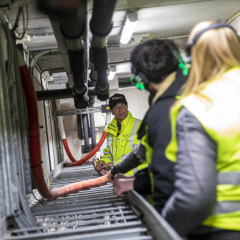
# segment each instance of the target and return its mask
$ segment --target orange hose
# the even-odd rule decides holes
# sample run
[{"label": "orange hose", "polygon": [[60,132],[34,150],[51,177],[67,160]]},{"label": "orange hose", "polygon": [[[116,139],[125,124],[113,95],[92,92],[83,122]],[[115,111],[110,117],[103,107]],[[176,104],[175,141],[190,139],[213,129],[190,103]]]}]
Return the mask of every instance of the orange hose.
[{"label": "orange hose", "polygon": [[72,155],[69,148],[66,137],[65,139],[62,139],[63,144],[66,152],[69,158],[72,162],[77,162],[77,161]]},{"label": "orange hose", "polygon": [[99,149],[102,145],[106,138],[108,132],[104,131],[100,140],[93,150],[86,156],[80,160],[76,162],[69,163],[65,166],[70,167],[77,166],[81,165],[94,155]]},{"label": "orange hose", "polygon": [[71,193],[74,193],[83,190],[89,189],[93,187],[97,187],[107,183],[108,181],[107,176],[100,177],[96,179],[73,183],[53,190],[49,190],[44,179],[41,163],[40,137],[39,124],[38,111],[36,94],[33,83],[30,73],[21,53],[19,50],[18,54],[19,60],[19,64],[21,80],[26,100],[27,108],[29,129],[30,155],[32,175],[33,181],[35,186],[39,192],[42,197],[49,200],[53,200],[59,197],[65,196]]},{"label": "orange hose", "polygon": [[102,186],[102,185],[107,183],[108,181],[107,175],[100,177],[95,179],[82,181],[83,182],[78,182],[67,185],[63,187],[59,187],[59,188],[51,190],[52,195],[51,196],[50,200],[56,199],[56,198],[65,196],[71,193],[75,193],[79,191],[79,189],[83,190],[87,190],[91,188],[96,187]]}]

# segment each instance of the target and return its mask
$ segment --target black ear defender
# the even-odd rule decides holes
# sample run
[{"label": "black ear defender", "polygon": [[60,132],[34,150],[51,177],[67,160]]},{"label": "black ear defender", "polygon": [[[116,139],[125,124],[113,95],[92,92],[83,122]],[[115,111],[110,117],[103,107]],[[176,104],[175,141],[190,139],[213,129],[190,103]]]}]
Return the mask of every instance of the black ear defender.
[{"label": "black ear defender", "polygon": [[191,57],[190,58],[191,54],[191,50],[192,48],[196,43],[202,34],[210,30],[215,29],[222,28],[226,27],[229,28],[234,31],[237,36],[238,36],[234,28],[229,25],[222,22],[219,22],[212,24],[198,32],[194,37],[187,45],[185,50],[186,54],[190,59]]},{"label": "black ear defender", "polygon": [[136,71],[135,67],[132,65],[131,69],[133,74],[130,79],[137,88],[141,90],[148,89],[149,82],[145,75],[141,72],[140,71]]}]

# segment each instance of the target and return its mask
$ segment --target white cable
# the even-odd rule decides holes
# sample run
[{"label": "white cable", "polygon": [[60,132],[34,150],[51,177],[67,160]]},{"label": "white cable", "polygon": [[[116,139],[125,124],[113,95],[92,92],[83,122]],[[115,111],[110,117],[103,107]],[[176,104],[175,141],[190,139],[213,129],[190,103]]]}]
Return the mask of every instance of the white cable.
[{"label": "white cable", "polygon": [[[63,122],[63,117],[61,116],[59,116],[57,117],[59,126],[60,134],[62,139],[66,139],[66,136],[64,127]],[[60,100],[55,100],[56,104],[56,108],[58,112],[59,110],[60,112],[61,108]]]},{"label": "white cable", "polygon": [[104,132],[106,130],[108,126],[111,121],[111,112],[107,112],[109,113],[106,113],[106,122]]}]

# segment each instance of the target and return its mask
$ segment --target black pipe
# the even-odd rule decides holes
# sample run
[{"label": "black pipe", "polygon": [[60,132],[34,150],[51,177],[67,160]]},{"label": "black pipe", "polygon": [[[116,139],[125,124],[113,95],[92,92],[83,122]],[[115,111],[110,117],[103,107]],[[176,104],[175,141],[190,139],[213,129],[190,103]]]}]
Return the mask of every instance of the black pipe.
[{"label": "black pipe", "polygon": [[88,123],[87,124],[88,119],[87,118],[87,114],[83,114],[82,117],[83,127],[84,135],[84,139],[85,145],[84,150],[85,154],[87,151],[88,153],[90,149],[89,138]]},{"label": "black pipe", "polygon": [[118,64],[127,63],[131,61],[126,59],[125,60],[116,62],[110,62],[107,64],[111,65],[114,65]]},{"label": "black pipe", "polygon": [[69,98],[73,98],[74,96],[73,92],[71,88],[67,89],[52,90],[44,91],[36,91],[37,99],[38,101],[47,100],[62,99]]},{"label": "black pipe", "polygon": [[83,133],[82,130],[83,132],[82,126],[82,122],[81,115],[77,115],[77,124],[78,138],[81,140],[83,140]]},{"label": "black pipe", "polygon": [[71,39],[77,39],[81,37],[84,31],[84,22],[85,10],[82,5],[73,12],[73,14],[70,13],[70,14],[60,16],[60,20],[62,33],[66,38]]},{"label": "black pipe", "polygon": [[[39,4],[40,9],[45,10],[45,12],[49,14],[52,19],[56,19],[59,21],[61,33],[58,33],[56,37],[58,41],[62,43],[65,54],[66,54],[65,50],[67,47],[68,52],[70,68],[74,83],[74,92],[79,95],[83,96],[87,90],[84,84],[84,52],[82,48],[81,37],[84,31],[84,18],[86,14],[85,1],[76,1],[73,3],[66,3],[69,1],[63,1],[43,0],[43,3]],[[63,35],[66,39],[61,39]],[[55,6],[55,11],[53,6]],[[63,51],[60,52],[63,54]]]},{"label": "black pipe", "polygon": [[98,81],[96,85],[97,89],[101,91],[106,91],[107,88],[109,88],[108,83],[108,76],[107,71],[103,70],[105,71],[98,71]]},{"label": "black pipe", "polygon": [[[71,88],[67,89],[52,90],[44,91],[36,91],[37,99],[38,101],[49,100],[61,99],[70,98],[74,98],[75,94],[74,96],[73,89]],[[89,87],[88,90],[88,95],[92,97],[96,96],[96,94],[95,87]]]},{"label": "black pipe", "polygon": [[92,113],[90,113],[90,118],[91,132],[92,146],[92,150],[96,145],[96,140],[95,129],[94,118],[94,114]]},{"label": "black pipe", "polygon": [[112,18],[116,3],[117,0],[94,0],[92,18],[90,23],[90,27],[93,34],[98,36],[101,37],[105,37],[111,32],[112,28]]},{"label": "black pipe", "polygon": [[[95,87],[88,87],[88,96],[95,97],[96,95]],[[89,99],[89,103],[90,105],[90,101]]]},{"label": "black pipe", "polygon": [[89,20],[88,16],[89,10],[89,4],[88,0],[84,1],[85,3],[85,20],[84,24],[85,30],[83,36],[83,37],[85,44],[84,43],[85,49],[84,47],[85,51],[85,83],[88,83],[88,73],[89,61],[90,55],[89,51],[90,53],[89,46]]},{"label": "black pipe", "polygon": [[100,49],[96,48],[92,48],[91,51],[93,56],[94,62],[94,68],[97,72],[97,79],[98,81],[95,88],[102,92],[107,90],[109,85],[108,84],[108,78],[107,74],[108,68],[108,57],[107,48],[105,47]]},{"label": "black pipe", "polygon": [[84,51],[82,48],[81,50],[75,51],[68,51],[70,65],[71,71],[73,75],[74,87],[74,89],[77,94],[81,94],[83,95],[86,91],[86,89],[84,83]]},{"label": "black pipe", "polygon": [[93,106],[95,102],[94,96],[90,96],[89,99],[89,107],[93,107]]},{"label": "black pipe", "polygon": [[84,84],[84,51],[82,47],[81,40],[82,39],[80,39],[83,34],[84,30],[84,17],[86,13],[86,9],[84,7],[84,1],[80,1],[79,5],[74,14],[59,16],[61,25],[61,29],[62,33],[66,38],[67,45],[71,72],[73,76],[74,86],[74,91],[78,94],[84,95],[85,91],[86,93],[86,88]]},{"label": "black pipe", "polygon": [[96,85],[96,91],[98,99],[102,100],[107,100],[109,97],[109,84],[107,79],[108,61],[108,57],[106,45],[106,36],[111,32],[112,26],[112,18],[116,3],[116,0],[94,0],[92,18],[90,24],[91,31],[93,35],[92,39],[91,50],[91,56],[93,60],[94,70],[97,71],[97,79],[98,81]]}]

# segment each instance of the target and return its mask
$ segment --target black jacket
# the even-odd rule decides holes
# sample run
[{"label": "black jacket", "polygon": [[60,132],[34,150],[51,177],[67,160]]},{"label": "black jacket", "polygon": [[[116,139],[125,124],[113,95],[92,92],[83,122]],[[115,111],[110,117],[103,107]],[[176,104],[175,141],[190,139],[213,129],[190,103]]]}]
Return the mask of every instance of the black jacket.
[{"label": "black jacket", "polygon": [[[149,109],[146,114],[138,131],[138,138],[141,139],[145,134],[145,126],[148,126],[148,133],[149,145],[153,150],[152,161],[149,170],[154,174],[154,189],[153,196],[155,207],[160,214],[165,203],[173,192],[174,176],[173,163],[165,157],[165,150],[171,139],[170,109],[172,105],[176,100],[176,97],[179,93],[181,88],[186,81],[186,76],[183,76],[181,69],[178,69],[175,80],[173,82],[169,87],[157,100]],[[140,193],[146,195],[150,193],[151,186],[148,171],[139,171],[141,172],[136,174],[136,179],[134,185],[134,189]],[[122,163],[122,165],[117,165],[112,169],[112,173],[124,173],[129,169],[124,169],[123,164],[126,166],[137,167],[133,164],[140,164],[143,157],[138,156],[142,154],[137,154],[134,150]],[[132,162],[127,165],[125,161]]]},{"label": "black jacket", "polygon": [[154,206],[160,214],[163,207],[166,202],[172,193],[174,189],[174,171],[173,167],[174,163],[166,158],[165,154],[165,150],[171,139],[171,130],[170,113],[170,109],[173,104],[176,100],[176,96],[180,93],[180,89],[186,81],[186,77],[182,74],[182,70],[180,68],[177,72],[176,77],[174,81],[169,87],[157,100],[149,109],[145,116],[141,126],[138,132],[138,137],[141,138],[145,133],[145,126],[148,125],[148,139],[150,147],[153,149],[153,152],[151,164],[149,167],[149,171],[153,173],[154,189],[153,194]]}]

